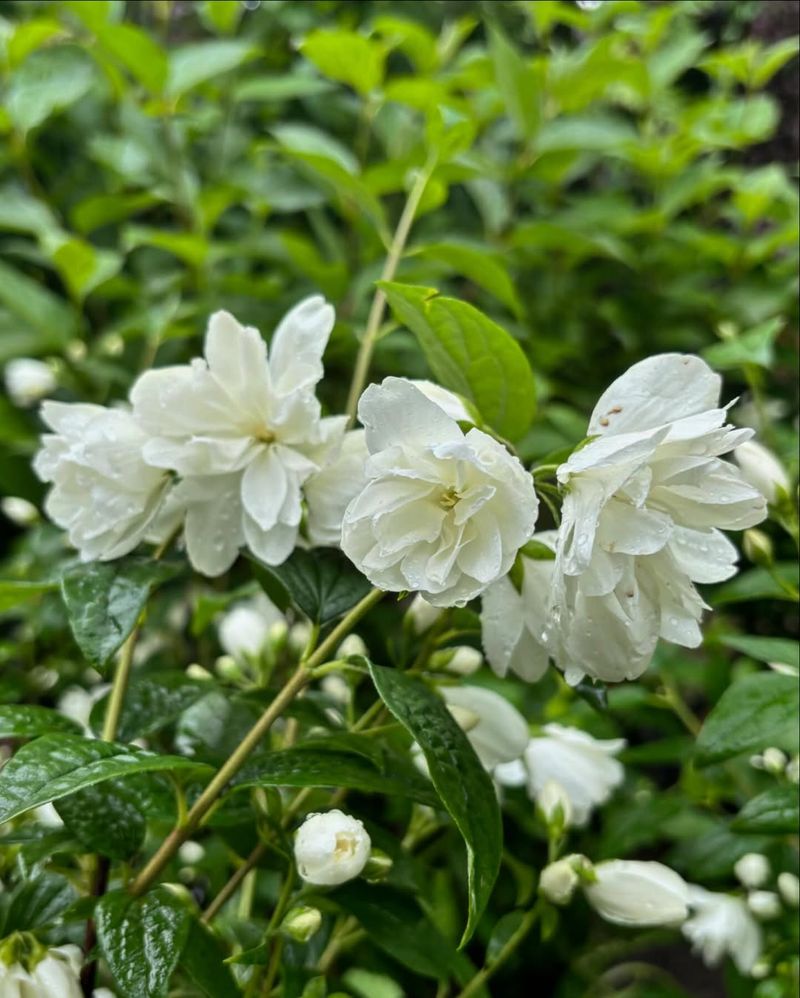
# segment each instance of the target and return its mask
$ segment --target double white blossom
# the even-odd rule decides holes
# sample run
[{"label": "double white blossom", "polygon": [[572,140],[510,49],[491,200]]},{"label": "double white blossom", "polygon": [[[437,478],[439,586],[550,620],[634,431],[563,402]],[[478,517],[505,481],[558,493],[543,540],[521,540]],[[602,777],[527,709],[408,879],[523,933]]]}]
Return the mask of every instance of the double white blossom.
[{"label": "double white blossom", "polygon": [[195,359],[192,364],[151,370],[140,377],[131,393],[135,416],[149,437],[143,448],[144,459],[152,466],[173,471],[183,478],[175,491],[176,501],[185,507],[185,540],[192,565],[206,575],[217,576],[229,568],[244,543],[267,564],[281,564],[296,545],[302,513],[302,485],[336,452],[344,427],[344,417],[321,418],[315,387],[323,373],[322,356],[334,322],[333,308],[318,296],[305,299],[285,316],[274,333],[268,356],[266,344],[256,329],[242,326],[227,312],[216,312],[210,319],[205,342],[205,359]]},{"label": "double white blossom", "polygon": [[538,505],[531,478],[516,458],[490,436],[474,428],[465,434],[456,422],[412,384],[404,379],[388,378],[379,386],[371,385],[360,398],[359,417],[366,430],[366,441],[370,456],[366,466],[367,486],[346,508],[342,532],[342,549],[374,585],[388,591],[418,590],[433,606],[462,606],[509,570],[519,548],[530,538],[535,523]]},{"label": "double white blossom", "polygon": [[303,880],[311,884],[331,886],[340,884],[356,877],[361,873],[369,858],[371,846],[370,837],[359,820],[337,809],[308,815],[296,834],[294,846],[294,853],[298,871]]},{"label": "double white blossom", "polygon": [[80,985],[79,976],[82,960],[82,955],[79,947],[71,945],[48,949],[41,959],[26,966],[19,962],[7,965],[0,960],[0,994],[5,998],[82,998],[83,993]]},{"label": "double white blossom", "polygon": [[691,917],[682,925],[682,932],[693,945],[693,949],[701,954],[706,964],[712,966],[718,965],[727,953],[731,956],[741,973],[749,974],[759,958],[762,950],[762,936],[761,931],[743,899],[722,893],[710,892],[696,885],[690,885],[688,894],[692,912]]}]

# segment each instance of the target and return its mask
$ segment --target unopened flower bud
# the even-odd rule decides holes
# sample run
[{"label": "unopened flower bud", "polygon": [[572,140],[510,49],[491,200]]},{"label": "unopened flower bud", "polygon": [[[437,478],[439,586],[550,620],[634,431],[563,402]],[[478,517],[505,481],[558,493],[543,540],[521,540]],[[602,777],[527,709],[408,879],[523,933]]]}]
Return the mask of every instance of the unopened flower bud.
[{"label": "unopened flower bud", "polygon": [[447,670],[462,676],[467,676],[471,675],[479,669],[483,662],[483,658],[480,652],[469,646],[459,646],[452,650],[452,654],[446,664]]},{"label": "unopened flower bud", "polygon": [[55,377],[49,365],[39,360],[30,358],[17,358],[9,361],[5,366],[4,377],[6,391],[9,397],[14,404],[21,407],[29,407],[53,391],[56,387]]},{"label": "unopened flower bud", "polygon": [[211,673],[198,663],[192,663],[186,668],[186,673],[188,677],[196,680],[205,681],[213,679],[213,677]]},{"label": "unopened flower bud", "polygon": [[594,868],[597,882],[585,886],[584,891],[589,902],[604,919],[614,924],[635,927],[673,926],[681,924],[687,918],[689,889],[684,880],[674,871],[659,862],[612,860],[597,864]]},{"label": "unopened flower bud", "polygon": [[762,980],[770,974],[772,968],[766,960],[760,960],[755,963],[750,970],[750,976],[755,980]]},{"label": "unopened flower bud", "polygon": [[536,797],[536,801],[551,832],[559,834],[571,824],[573,813],[572,802],[563,786],[555,780],[548,779]]},{"label": "unopened flower bud", "polygon": [[734,449],[733,456],[740,469],[745,480],[764,495],[768,502],[775,504],[779,491],[788,492],[790,485],[788,474],[779,459],[769,449],[750,439]]},{"label": "unopened flower bud", "polygon": [[322,921],[322,915],[318,908],[305,905],[292,908],[287,914],[281,924],[281,931],[295,941],[302,943],[308,942],[320,928]]},{"label": "unopened flower bud", "polygon": [[419,635],[430,629],[443,612],[442,609],[433,606],[424,599],[421,595],[417,595],[413,600],[407,612],[407,618],[415,634]]},{"label": "unopened flower bud", "polygon": [[748,853],[740,858],[734,865],[734,873],[741,883],[748,888],[759,887],[766,882],[770,874],[770,868],[768,860],[764,855],[756,853]]},{"label": "unopened flower bud", "polygon": [[788,906],[796,908],[800,906],[800,880],[796,874],[786,871],[779,874],[777,880],[778,889],[784,901]]},{"label": "unopened flower bud", "polygon": [[288,630],[287,643],[290,651],[297,656],[302,655],[306,649],[311,636],[311,625],[307,622],[303,621],[295,624]]},{"label": "unopened flower bud", "polygon": [[747,904],[751,912],[758,918],[764,920],[768,920],[776,917],[780,914],[781,910],[780,898],[774,892],[761,890],[757,890],[749,892],[747,900]]},{"label": "unopened flower bud", "polygon": [[774,552],[772,542],[768,535],[762,531],[755,528],[750,528],[743,533],[743,547],[746,557],[754,564],[769,567],[774,562]]},{"label": "unopened flower bud", "polygon": [[215,671],[220,678],[227,682],[235,683],[242,679],[243,674],[241,666],[233,656],[229,655],[222,655],[217,658],[214,665]]},{"label": "unopened flower bud", "polygon": [[203,858],[205,854],[205,849],[201,844],[192,840],[183,843],[179,848],[178,855],[181,862],[188,865],[194,865],[200,862]]},{"label": "unopened flower bud", "polygon": [[0,500],[0,510],[7,519],[19,527],[29,527],[39,519],[39,512],[36,506],[24,498],[13,496],[8,496]]},{"label": "unopened flower bud", "polygon": [[336,674],[330,674],[322,678],[320,685],[323,692],[332,700],[338,704],[345,705],[351,700],[351,690],[347,680],[340,675]]},{"label": "unopened flower bud", "polygon": [[765,750],[762,756],[765,770],[776,775],[784,772],[788,761],[786,754],[781,749],[774,747],[770,747]]},{"label": "unopened flower bud", "polygon": [[306,882],[318,885],[337,885],[359,876],[368,860],[371,844],[369,836],[361,822],[337,809],[323,813],[309,814],[296,834],[294,852],[299,874]]},{"label": "unopened flower bud", "polygon": [[268,633],[268,641],[271,648],[276,652],[281,650],[286,645],[289,631],[288,626],[284,620],[278,620],[271,624]]},{"label": "unopened flower bud", "polygon": [[368,649],[362,638],[358,634],[352,633],[342,641],[336,652],[336,658],[341,659],[345,659],[351,656],[359,656],[368,657]]},{"label": "unopened flower bud", "polygon": [[565,905],[570,902],[580,881],[578,874],[572,861],[573,857],[565,857],[545,867],[542,871],[539,882],[539,892],[550,901],[558,905]]},{"label": "unopened flower bud", "polygon": [[372,848],[369,858],[364,868],[363,875],[368,882],[377,882],[385,879],[391,871],[393,866],[393,859],[386,853],[383,850]]},{"label": "unopened flower bud", "polygon": [[800,756],[794,756],[787,764],[785,770],[785,775],[789,781],[795,784],[800,783]]},{"label": "unopened flower bud", "polygon": [[99,351],[107,356],[118,357],[124,352],[125,342],[122,336],[117,333],[110,333],[103,336],[99,343]]}]

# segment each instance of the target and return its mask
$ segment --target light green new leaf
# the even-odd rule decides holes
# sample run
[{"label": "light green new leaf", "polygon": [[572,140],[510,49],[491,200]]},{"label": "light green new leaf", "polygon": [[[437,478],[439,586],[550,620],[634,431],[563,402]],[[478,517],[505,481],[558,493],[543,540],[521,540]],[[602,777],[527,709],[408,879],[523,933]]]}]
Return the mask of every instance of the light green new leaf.
[{"label": "light green new leaf", "polygon": [[148,90],[154,94],[160,94],[163,90],[167,80],[169,69],[166,53],[150,34],[132,24],[123,23],[119,24],[104,24],[97,30],[98,44],[121,64]]},{"label": "light green new leaf", "polygon": [[55,591],[58,587],[56,582],[34,582],[11,580],[0,580],[0,613],[5,612],[26,604],[47,592]]},{"label": "light green new leaf", "polygon": [[734,338],[709,346],[702,351],[703,358],[713,367],[719,370],[727,370],[749,364],[754,364],[769,369],[774,361],[774,341],[785,325],[783,318],[777,317],[768,320],[756,327]]},{"label": "light green new leaf", "polygon": [[365,96],[380,86],[383,80],[386,53],[383,45],[355,32],[344,29],[326,29],[313,30],[302,42],[301,51],[327,77],[350,86]]},{"label": "light green new leaf", "polygon": [[800,671],[800,644],[795,640],[787,638],[764,637],[749,635],[732,635],[722,635],[720,639],[723,644],[736,650],[750,657],[766,663],[778,663],[791,666]]},{"label": "light green new leaf", "polygon": [[697,761],[701,765],[707,765],[748,752],[756,752],[772,745],[796,752],[798,748],[797,716],[800,709],[800,684],[796,677],[773,672],[759,672],[741,678],[728,687],[705,721],[696,742]]},{"label": "light green new leaf", "polygon": [[65,301],[17,269],[0,262],[0,302],[19,319],[38,333],[41,340],[41,350],[55,349],[64,345],[75,332],[77,327],[77,316]]},{"label": "light green new leaf", "polygon": [[519,137],[526,140],[532,140],[538,131],[541,117],[541,87],[539,78],[532,65],[524,59],[513,45],[498,28],[489,28],[489,48],[494,68],[496,82],[505,102],[508,113],[514,123]]},{"label": "light green new leaf", "polygon": [[171,53],[169,63],[169,72],[166,90],[171,97],[180,97],[195,87],[237,67],[255,55],[252,45],[248,42],[232,40],[214,40],[195,43],[176,49]]},{"label": "light green new leaf", "polygon": [[415,333],[434,375],[443,386],[452,389],[474,403],[486,423],[504,437],[512,441],[521,437],[529,427],[535,411],[535,385],[529,363],[518,343],[502,328],[474,307],[458,300],[439,296],[435,289],[389,282],[377,282],[384,292],[397,320]]},{"label": "light green new leaf", "polygon": [[491,894],[499,868],[502,849],[502,823],[494,786],[467,738],[440,698],[420,681],[396,670],[370,664],[370,671],[378,693],[392,714],[406,727],[423,751],[434,787],[465,841],[468,861],[469,913],[461,944],[465,944],[473,933]]},{"label": "light green new leaf", "polygon": [[800,830],[800,800],[797,786],[791,785],[773,787],[749,801],[733,821],[732,826],[734,830],[749,833],[799,834]]},{"label": "light green new leaf", "polygon": [[70,106],[86,94],[95,79],[94,65],[89,55],[81,47],[61,45],[33,52],[13,74],[9,85],[6,106],[11,119],[20,131],[26,132],[40,125],[51,115]]},{"label": "light green new leaf", "polygon": [[209,768],[188,758],[172,755],[160,755],[129,746],[88,739],[66,734],[48,734],[26,744],[8,761],[0,773],[0,824],[38,806],[60,799],[86,787],[112,779],[141,772],[186,770],[201,773]]}]

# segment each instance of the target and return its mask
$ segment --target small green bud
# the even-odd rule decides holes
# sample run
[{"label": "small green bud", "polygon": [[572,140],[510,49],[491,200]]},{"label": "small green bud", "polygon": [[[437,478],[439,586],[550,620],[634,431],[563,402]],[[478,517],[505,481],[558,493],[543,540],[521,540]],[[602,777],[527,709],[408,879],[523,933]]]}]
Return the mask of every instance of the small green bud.
[{"label": "small green bud", "polygon": [[296,942],[306,943],[316,934],[322,924],[322,915],[319,909],[304,905],[292,908],[287,914],[281,924],[281,932]]},{"label": "small green bud", "polygon": [[374,848],[370,851],[370,856],[365,866],[362,874],[367,881],[371,882],[375,882],[383,880],[388,876],[392,869],[393,865],[393,861],[391,857],[380,849]]},{"label": "small green bud", "polygon": [[765,567],[772,566],[774,559],[774,552],[772,542],[768,535],[759,529],[752,528],[744,531],[743,546],[746,557],[754,564]]}]

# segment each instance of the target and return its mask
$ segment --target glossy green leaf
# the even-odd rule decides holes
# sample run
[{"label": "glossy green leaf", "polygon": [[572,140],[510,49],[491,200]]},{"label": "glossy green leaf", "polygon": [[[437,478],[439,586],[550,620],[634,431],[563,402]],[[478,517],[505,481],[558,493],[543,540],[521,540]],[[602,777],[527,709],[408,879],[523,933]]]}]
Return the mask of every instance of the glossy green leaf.
[{"label": "glossy green leaf", "polygon": [[423,751],[434,787],[463,837],[467,848],[469,891],[469,915],[461,945],[470,938],[490,896],[499,868],[502,846],[502,824],[494,786],[465,735],[441,699],[420,681],[396,670],[370,664],[370,671],[378,693],[392,714],[406,727]]},{"label": "glossy green leaf", "polygon": [[269,566],[251,556],[255,575],[265,592],[284,610],[290,604],[299,609],[315,623],[325,624],[344,614],[370,592],[371,585],[338,549],[320,548],[310,551],[297,548],[281,566]]},{"label": "glossy green leaf", "polygon": [[[134,674],[127,690],[118,725],[117,740],[127,742],[150,735],[176,720],[179,715],[215,687],[213,683],[192,679],[182,672],[174,670],[165,670],[141,675]],[[108,700],[107,696],[93,706],[90,723],[94,731],[99,734],[102,730]]]},{"label": "glossy green leaf", "polygon": [[0,930],[4,936],[16,931],[27,931],[40,929],[57,921],[64,911],[72,905],[78,896],[75,887],[64,877],[50,872],[38,871],[20,882],[8,899]]},{"label": "glossy green leaf", "polygon": [[95,69],[91,58],[80,46],[60,45],[33,52],[13,74],[8,90],[6,106],[13,122],[21,131],[26,132],[40,125],[51,115],[72,105],[87,93],[95,78]]},{"label": "glossy green leaf", "polygon": [[154,754],[137,748],[64,734],[48,734],[28,743],[19,749],[0,772],[0,824],[41,804],[57,800],[84,788],[112,779],[139,772],[183,770],[202,773],[208,768],[182,756]]},{"label": "glossy green leaf", "polygon": [[759,567],[747,570],[714,590],[712,601],[714,606],[760,599],[775,599],[794,602],[798,602],[798,568],[795,562],[778,562],[769,569]]},{"label": "glossy green leaf", "polygon": [[702,766],[748,752],[756,752],[772,745],[796,751],[800,745],[797,722],[800,705],[800,684],[796,677],[773,672],[759,672],[741,678],[728,687],[705,721],[696,742],[697,761]]},{"label": "glossy green leaf", "polygon": [[53,732],[80,733],[80,728],[74,721],[55,710],[36,705],[18,704],[0,705],[0,738],[31,738]]},{"label": "glossy green leaf", "polygon": [[303,41],[301,49],[306,58],[313,62],[323,75],[350,86],[364,96],[381,85],[384,71],[385,51],[380,43],[349,30],[324,28],[311,32]]},{"label": "glossy green leaf", "polygon": [[87,852],[95,852],[113,859],[127,859],[140,849],[143,843],[146,829],[146,822],[138,803],[139,795],[137,787],[125,781],[109,781],[85,788],[58,801],[56,809],[66,826],[84,846]]},{"label": "glossy green leaf", "polygon": [[171,977],[178,963],[189,933],[192,919],[187,904],[163,884],[140,898],[134,898],[125,891],[114,891],[106,894],[96,905],[95,916],[99,946],[116,984],[116,989],[123,998],[165,998]]},{"label": "glossy green leaf", "polygon": [[796,785],[773,787],[750,800],[731,823],[734,830],[751,833],[769,833],[797,835],[800,831],[800,793]]},{"label": "glossy green leaf", "polygon": [[87,660],[98,670],[104,670],[109,661],[132,631],[150,595],[157,586],[176,575],[179,569],[176,565],[137,556],[130,556],[111,562],[91,562],[76,565],[65,572],[61,581],[61,591],[75,639]]},{"label": "glossy green leaf", "polygon": [[485,421],[504,437],[514,441],[523,435],[531,423],[535,410],[535,385],[529,363],[519,344],[501,327],[471,305],[454,299],[442,297],[433,289],[389,282],[377,282],[384,292],[397,320],[411,329],[417,337],[431,369],[439,382],[474,402]]},{"label": "glossy green leaf", "polygon": [[778,663],[800,669],[800,642],[789,638],[765,637],[753,635],[730,635],[721,635],[720,639],[723,644],[759,661],[767,663]]},{"label": "glossy green leaf", "polygon": [[192,920],[180,960],[181,969],[185,970],[199,991],[208,998],[237,998],[241,993],[235,982],[230,969],[224,962],[225,955],[219,941],[206,926],[196,920]]}]

